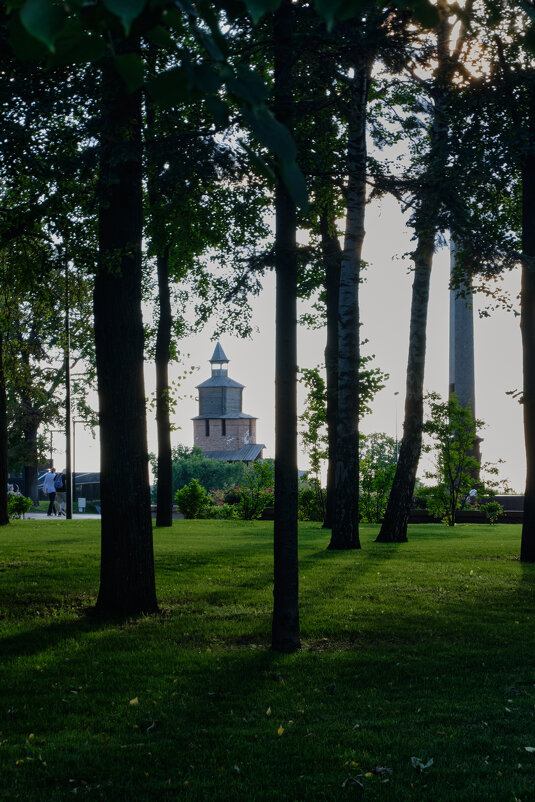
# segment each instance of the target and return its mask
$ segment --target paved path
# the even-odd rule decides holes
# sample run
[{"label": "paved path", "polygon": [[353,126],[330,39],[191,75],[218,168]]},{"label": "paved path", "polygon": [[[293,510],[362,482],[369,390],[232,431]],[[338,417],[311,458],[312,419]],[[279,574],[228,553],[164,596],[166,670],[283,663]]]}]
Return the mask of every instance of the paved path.
[{"label": "paved path", "polygon": [[[25,514],[25,519],[40,520],[56,520],[54,521],[62,520],[66,520],[65,516],[54,516],[48,517],[45,513],[39,512],[30,512]],[[72,519],[81,520],[100,520],[101,516],[98,514],[72,513]]]}]

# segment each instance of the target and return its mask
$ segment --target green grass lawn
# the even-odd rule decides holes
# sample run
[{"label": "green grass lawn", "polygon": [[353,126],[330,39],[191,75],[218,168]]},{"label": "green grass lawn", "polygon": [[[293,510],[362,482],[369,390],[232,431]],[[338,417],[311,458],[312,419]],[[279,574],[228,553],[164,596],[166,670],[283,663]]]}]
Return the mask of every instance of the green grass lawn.
[{"label": "green grass lawn", "polygon": [[[302,651],[286,657],[269,650],[272,600],[272,524],[260,522],[177,521],[171,530],[155,529],[155,552],[160,615],[106,624],[86,615],[99,589],[99,521],[16,521],[0,534],[0,799],[52,801],[65,799],[146,800],[434,800],[535,800],[535,749],[534,600],[535,567],[519,563],[520,527],[511,525],[410,526],[408,545],[373,544],[378,527],[362,526],[362,552],[327,552],[328,535],[315,524],[300,525]],[[422,771],[412,758],[434,763]]]}]

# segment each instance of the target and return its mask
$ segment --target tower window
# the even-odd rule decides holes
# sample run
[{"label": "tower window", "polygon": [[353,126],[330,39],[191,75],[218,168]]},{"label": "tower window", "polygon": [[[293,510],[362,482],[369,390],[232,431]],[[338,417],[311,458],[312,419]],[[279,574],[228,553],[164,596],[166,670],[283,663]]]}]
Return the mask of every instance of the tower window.
[{"label": "tower window", "polygon": [[205,435],[208,436],[210,435],[210,423],[209,419],[205,419]]},{"label": "tower window", "polygon": [[227,420],[223,419],[221,421],[221,432],[222,436],[225,436],[226,434],[226,421]]}]

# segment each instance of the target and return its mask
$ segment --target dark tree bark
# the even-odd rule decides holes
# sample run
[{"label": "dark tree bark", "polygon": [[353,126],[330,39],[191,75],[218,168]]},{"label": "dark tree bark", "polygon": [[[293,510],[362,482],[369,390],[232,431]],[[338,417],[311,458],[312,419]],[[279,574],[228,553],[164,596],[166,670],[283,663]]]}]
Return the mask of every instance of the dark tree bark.
[{"label": "dark tree bark", "polygon": [[7,502],[8,464],[8,444],[7,421],[5,378],[3,363],[3,336],[0,330],[0,487],[2,491],[0,494],[0,526],[8,525],[9,521]]},{"label": "dark tree bark", "polygon": [[172,462],[171,429],[169,406],[169,389],[168,368],[170,356],[172,321],[169,281],[169,246],[165,246],[157,258],[157,267],[159,298],[159,315],[155,357],[156,375],[156,414],[158,445],[157,484],[157,503],[156,526],[172,526]]},{"label": "dark tree bark", "polygon": [[[363,64],[355,68],[350,103],[347,113],[348,121],[348,175],[346,228],[340,275],[338,318],[338,422],[337,429],[334,515],[329,549],[360,549],[358,494],[359,470],[359,436],[358,431],[360,350],[359,345],[359,284],[362,246],[365,232],[364,225],[366,198],[366,116],[369,82],[369,64]],[[356,66],[360,62],[355,58]]]},{"label": "dark tree bark", "polygon": [[[143,330],[141,306],[142,175],[141,92],[130,93],[108,59],[102,66],[102,124],[100,148],[99,209],[99,262],[94,291],[94,312],[101,451],[101,497],[102,515],[100,588],[97,603],[97,612],[116,615],[145,613],[157,610],[155,587],[148,467],[143,359]],[[137,50],[138,44],[128,40],[123,46],[125,52]]]},{"label": "dark tree bark", "polygon": [[[275,204],[276,220],[275,250],[276,294],[275,438],[274,585],[274,605],[272,625],[272,649],[289,653],[300,647],[298,596],[297,453],[297,406],[296,393],[297,371],[296,331],[297,309],[297,272],[296,207],[281,179],[279,179],[276,190]],[[284,0],[274,15],[274,79],[275,113],[278,120],[291,128],[293,111],[292,78],[294,44],[292,0]]]},{"label": "dark tree bark", "polygon": [[386,510],[377,542],[406,542],[408,520],[411,507],[422,442],[423,412],[423,390],[426,348],[426,330],[430,280],[434,246],[434,235],[431,234],[419,240],[414,258],[415,270],[412,292],[408,362],[407,369],[405,411],[403,436],[395,475]]},{"label": "dark tree bark", "polygon": [[338,308],[341,264],[341,249],[335,227],[334,214],[331,218],[325,213],[320,216],[320,226],[323,260],[325,267],[326,312],[327,316],[326,324],[327,334],[325,352],[327,403],[326,408],[326,414],[328,445],[328,455],[326,497],[326,511],[323,528],[331,528],[334,514],[336,450],[338,411]]},{"label": "dark tree bark", "polygon": [[[169,282],[169,261],[170,245],[162,217],[161,203],[162,199],[159,184],[159,177],[163,159],[155,156],[154,146],[159,137],[157,111],[148,93],[145,98],[146,118],[146,147],[148,196],[151,218],[151,236],[153,248],[157,254],[158,305],[159,311],[155,355],[156,383],[156,416],[158,447],[157,466],[157,499],[156,526],[172,526],[172,456],[170,410],[169,405],[169,379],[168,374],[171,349],[172,323],[171,297]],[[156,75],[156,51],[150,46],[147,53],[147,62],[151,75]]]},{"label": "dark tree bark", "polygon": [[523,356],[523,407],[526,459],[526,479],[520,559],[524,562],[535,562],[535,85],[530,86],[530,98],[527,147],[522,166],[522,250],[529,263],[524,262],[522,266],[521,299],[521,329]]}]

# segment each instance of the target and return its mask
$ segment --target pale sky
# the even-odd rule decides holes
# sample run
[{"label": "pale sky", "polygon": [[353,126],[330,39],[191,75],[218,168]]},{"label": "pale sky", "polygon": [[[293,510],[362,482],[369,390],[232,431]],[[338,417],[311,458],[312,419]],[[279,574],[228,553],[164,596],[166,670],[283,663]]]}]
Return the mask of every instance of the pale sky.
[{"label": "pale sky", "polygon": [[[410,232],[405,226],[396,202],[387,198],[368,208],[363,258],[369,263],[366,282],[361,288],[362,337],[370,340],[365,351],[375,354],[374,364],[391,374],[386,386],[375,398],[372,414],[362,421],[362,432],[385,432],[394,437],[397,417],[399,438],[402,425],[412,276],[409,272],[410,260],[401,257],[411,249]],[[524,492],[525,468],[521,406],[505,392],[522,387],[520,320],[510,312],[495,311],[491,317],[481,319],[475,313],[476,416],[486,422],[481,448],[484,461],[506,460],[500,472],[517,492]],[[254,319],[258,332],[249,341],[222,335],[220,342],[229,360],[229,375],[246,386],[243,398],[243,411],[258,417],[257,440],[266,444],[265,456],[274,456],[274,276],[268,275],[260,298],[253,299]],[[426,390],[438,391],[445,399],[448,391],[449,301],[448,285],[449,251],[441,248],[435,256],[431,286],[425,383]],[[183,340],[182,351],[191,355],[190,364],[200,367],[184,384],[182,390],[188,397],[177,406],[175,422],[181,429],[173,433],[173,444],[193,445],[193,426],[191,420],[198,412],[194,386],[209,377],[214,343],[210,340],[211,330],[207,326],[205,333]],[[312,367],[323,361],[325,331],[298,331],[298,363],[300,367]],[[76,435],[76,471],[99,469],[98,443],[77,424]],[[519,269],[507,276],[506,283],[515,298],[519,288]],[[156,431],[154,422],[149,419],[149,450],[156,450]],[[154,386],[154,369],[148,364],[146,373],[147,395]],[[307,457],[300,452],[299,468],[307,469]],[[63,447],[61,435],[55,435],[57,446]],[[58,464],[65,460],[59,453],[55,456]],[[475,296],[475,306],[485,303]],[[305,394],[302,390],[299,396],[301,406]]]}]

